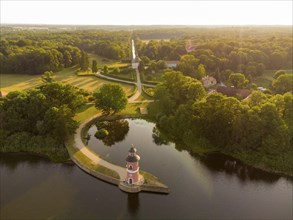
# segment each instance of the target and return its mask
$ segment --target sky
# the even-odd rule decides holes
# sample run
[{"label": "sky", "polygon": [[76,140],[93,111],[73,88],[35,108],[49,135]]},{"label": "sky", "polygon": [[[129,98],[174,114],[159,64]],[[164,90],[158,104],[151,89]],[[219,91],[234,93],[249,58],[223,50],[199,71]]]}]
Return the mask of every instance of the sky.
[{"label": "sky", "polygon": [[219,1],[153,1],[58,1],[29,1],[1,0],[1,24],[49,24],[94,25],[292,25],[292,1],[236,1]]}]

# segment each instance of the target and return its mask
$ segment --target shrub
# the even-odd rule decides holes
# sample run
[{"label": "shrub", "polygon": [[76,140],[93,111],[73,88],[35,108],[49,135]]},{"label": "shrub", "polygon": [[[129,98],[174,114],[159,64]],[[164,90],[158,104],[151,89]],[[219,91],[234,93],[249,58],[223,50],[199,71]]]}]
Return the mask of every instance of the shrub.
[{"label": "shrub", "polygon": [[99,139],[102,139],[106,137],[109,133],[106,129],[102,129],[98,130],[95,134],[95,137]]},{"label": "shrub", "polygon": [[97,121],[95,124],[97,128],[97,129],[101,129],[106,127],[108,123],[107,121]]}]

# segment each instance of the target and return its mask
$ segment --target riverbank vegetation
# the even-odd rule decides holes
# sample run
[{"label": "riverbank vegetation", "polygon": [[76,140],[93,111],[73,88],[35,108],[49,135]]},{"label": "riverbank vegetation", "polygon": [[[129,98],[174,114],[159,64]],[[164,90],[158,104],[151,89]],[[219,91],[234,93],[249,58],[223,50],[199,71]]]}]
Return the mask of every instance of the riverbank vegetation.
[{"label": "riverbank vegetation", "polygon": [[251,95],[245,100],[240,100],[234,97],[228,97],[216,92],[207,94],[202,85],[198,80],[185,76],[180,72],[173,71],[165,74],[163,83],[158,85],[155,91],[154,98],[159,101],[150,104],[149,112],[158,125],[175,138],[184,142],[190,151],[195,151],[198,145],[203,148],[215,147],[219,151],[239,158],[256,166],[264,169],[293,175],[292,170],[293,158],[287,155],[292,155],[293,151],[293,96],[290,92],[278,94],[278,90],[273,94],[265,94],[260,91],[253,91]]},{"label": "riverbank vegetation", "polygon": [[55,161],[63,161],[68,159],[67,151],[64,147],[64,142],[69,136],[73,134],[78,126],[78,124],[73,118],[78,109],[85,100],[83,92],[70,85],[66,85],[56,82],[46,83],[37,88],[26,91],[17,91],[11,92],[5,97],[0,99],[0,111],[1,127],[0,132],[1,140],[0,145],[1,152],[26,152],[35,153],[46,156]]}]

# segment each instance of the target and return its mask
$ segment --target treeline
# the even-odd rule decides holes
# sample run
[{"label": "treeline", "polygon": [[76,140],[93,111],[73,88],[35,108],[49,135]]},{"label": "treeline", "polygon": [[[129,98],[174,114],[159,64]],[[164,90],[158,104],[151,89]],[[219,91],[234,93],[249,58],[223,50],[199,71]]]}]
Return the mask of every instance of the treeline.
[{"label": "treeline", "polygon": [[136,41],[136,48],[140,57],[145,56],[149,58],[151,60],[179,60],[182,55],[186,54],[185,44],[187,44],[182,40],[174,39],[170,41],[163,40],[159,41],[155,40],[150,40],[147,44],[142,42],[143,41]]},{"label": "treeline", "polygon": [[72,31],[68,32],[30,31],[6,31],[1,32],[0,56],[1,72],[10,73],[41,74],[47,71],[56,71],[65,67],[69,67],[77,65],[83,65],[83,51],[89,53],[93,53],[109,59],[119,60],[128,58],[130,55],[130,32],[118,31],[120,32],[92,31]]},{"label": "treeline", "polygon": [[[236,72],[241,72],[246,75],[257,76],[261,75],[265,69],[292,69],[292,55],[293,51],[292,46],[292,33],[290,27],[272,27],[246,28],[239,27],[235,28],[202,28],[186,29],[185,32],[175,38],[171,38],[170,41],[149,41],[147,44],[137,39],[138,51],[139,56],[146,56],[150,59],[158,60],[162,59],[167,60],[179,60],[181,56],[186,54],[194,56],[198,63],[203,64],[206,69],[209,73],[223,72],[229,70]],[[144,34],[136,34],[143,39],[148,39],[148,35],[145,34],[151,31],[143,31]],[[167,30],[164,38],[170,33]],[[182,32],[181,28],[178,32]]]},{"label": "treeline", "polygon": [[157,121],[158,125],[166,131],[177,140],[181,140],[187,145],[189,150],[196,152],[198,146],[204,149],[212,146],[221,151],[232,155],[235,154],[245,155],[249,158],[258,154],[258,163],[276,170],[292,173],[292,159],[287,155],[292,155],[293,149],[293,97],[292,93],[279,94],[273,95],[267,95],[259,91],[253,91],[249,98],[241,101],[233,97],[228,97],[218,93],[207,94],[199,81],[185,76],[180,72],[173,71],[165,74],[163,83],[156,87],[154,98],[158,101],[151,104],[149,111],[153,118]]},{"label": "treeline", "polygon": [[79,48],[72,46],[59,46],[54,43],[48,43],[45,45],[40,44],[36,46],[25,44],[19,42],[27,42],[24,40],[20,40],[15,44],[2,40],[1,43],[0,52],[1,72],[6,73],[41,74],[47,71],[56,71],[60,70],[64,67],[68,67],[80,64],[81,52]]},{"label": "treeline", "polygon": [[81,91],[70,85],[65,85],[60,83],[52,82],[43,85],[38,88],[25,91],[19,91],[11,92],[5,97],[0,99],[0,118],[1,122],[0,137],[0,152],[30,152],[45,155],[54,160],[63,160],[67,158],[67,153],[63,142],[73,133],[79,124],[72,119],[78,108],[84,100]]}]

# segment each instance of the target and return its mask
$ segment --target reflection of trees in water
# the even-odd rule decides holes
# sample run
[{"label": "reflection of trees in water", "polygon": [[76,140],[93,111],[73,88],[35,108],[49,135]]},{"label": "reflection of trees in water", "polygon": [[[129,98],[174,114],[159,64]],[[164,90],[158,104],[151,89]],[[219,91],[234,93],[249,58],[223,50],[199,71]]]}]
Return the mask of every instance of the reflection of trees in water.
[{"label": "reflection of trees in water", "polygon": [[136,219],[138,208],[139,210],[139,193],[128,193],[128,195],[127,199],[128,203],[127,202],[128,206],[127,205],[128,209],[128,210],[131,215],[132,218],[135,219]]},{"label": "reflection of trees in water", "polygon": [[[273,183],[279,180],[281,176],[279,175],[263,171],[244,164],[240,161],[229,156],[219,153],[215,153],[204,156],[190,153],[190,155],[200,161],[213,172],[224,172],[229,175],[236,175],[244,183],[248,181],[262,181],[268,183]],[[183,144],[176,144],[176,149],[180,151],[184,149],[184,150],[188,150],[187,146]],[[288,176],[287,180],[293,183],[293,178],[289,177]]]},{"label": "reflection of trees in water", "polygon": [[25,153],[17,153],[15,154],[0,154],[0,166],[4,166],[8,168],[11,172],[12,171],[19,165],[25,163],[32,167],[32,168],[35,167],[39,166],[40,163],[49,163],[49,160],[35,156],[30,155]]},{"label": "reflection of trees in water", "polygon": [[[247,181],[262,181],[268,183],[273,183],[279,180],[280,176],[275,174],[270,173],[254,168],[244,164],[240,161],[228,156],[219,153],[215,153],[204,157],[200,157],[201,162],[203,162],[210,170],[215,171],[224,171],[226,174],[235,175],[244,183]],[[292,177],[287,180],[292,181]]]},{"label": "reflection of trees in water", "polygon": [[125,138],[129,130],[129,124],[127,120],[116,120],[107,123],[104,125],[104,129],[105,129],[110,133],[106,137],[102,139],[103,143],[107,146],[111,146],[115,144],[117,142],[123,141]]},{"label": "reflection of trees in water", "polygon": [[[48,159],[35,155],[31,155],[27,153],[2,153],[4,154],[0,154],[0,167],[5,167],[11,171],[11,172],[15,170],[18,166],[23,166],[23,165],[27,166],[27,169],[31,169],[46,165],[52,165],[55,163]],[[65,168],[70,172],[76,167],[71,164],[61,164],[64,170]]]},{"label": "reflection of trees in water", "polygon": [[153,141],[156,145],[167,145],[169,142],[165,136],[161,133],[157,127],[154,127],[152,133],[153,131],[152,135]]}]

